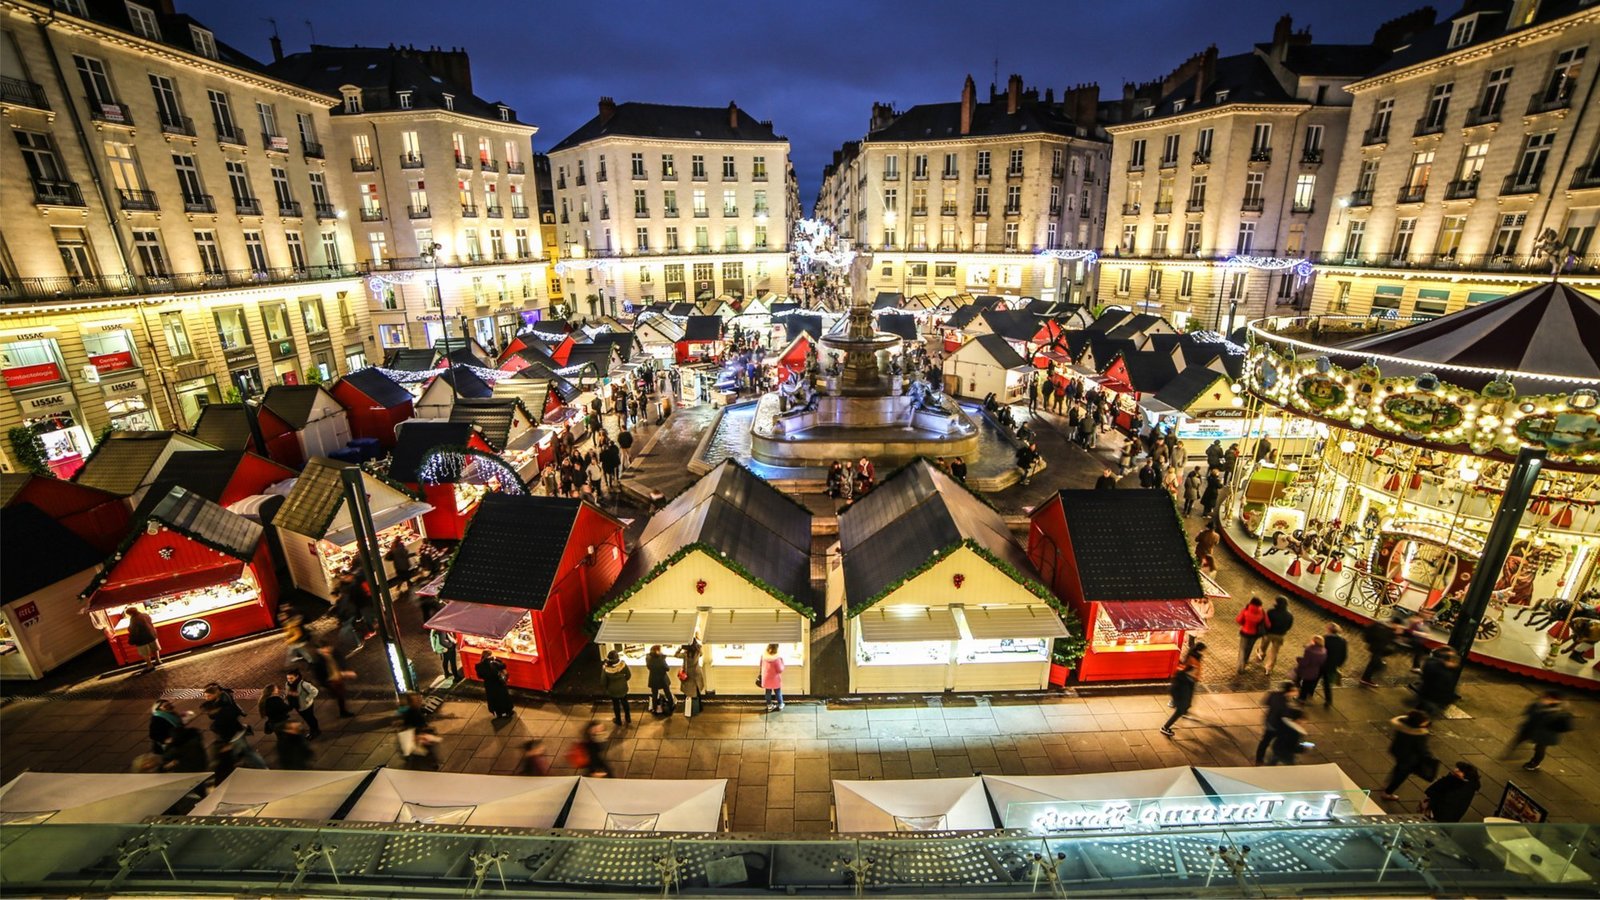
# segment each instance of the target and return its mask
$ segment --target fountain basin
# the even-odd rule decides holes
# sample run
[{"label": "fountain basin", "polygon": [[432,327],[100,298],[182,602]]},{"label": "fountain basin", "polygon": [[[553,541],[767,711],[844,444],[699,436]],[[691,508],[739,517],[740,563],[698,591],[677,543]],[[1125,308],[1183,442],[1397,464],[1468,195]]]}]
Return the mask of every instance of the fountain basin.
[{"label": "fountain basin", "polygon": [[825,466],[837,460],[867,458],[888,462],[906,461],[919,456],[976,456],[980,442],[979,429],[965,413],[913,408],[910,396],[819,396],[815,410],[797,410],[778,414],[778,397],[769,394],[760,400],[751,429],[750,454],[759,461],[781,466]]}]

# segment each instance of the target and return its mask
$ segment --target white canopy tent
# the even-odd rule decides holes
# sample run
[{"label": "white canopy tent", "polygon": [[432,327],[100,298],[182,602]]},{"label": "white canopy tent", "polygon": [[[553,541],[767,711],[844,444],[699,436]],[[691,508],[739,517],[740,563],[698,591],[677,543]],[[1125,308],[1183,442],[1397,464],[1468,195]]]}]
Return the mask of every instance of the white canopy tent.
[{"label": "white canopy tent", "polygon": [[1035,819],[1045,810],[1057,806],[1081,807],[1100,803],[1160,798],[1198,798],[1207,793],[1189,766],[1178,766],[1169,768],[1076,775],[1009,776],[983,775],[982,780],[1004,828],[1034,828]]},{"label": "white canopy tent", "polygon": [[720,829],[727,779],[647,779],[581,778],[570,811],[563,825],[570,829],[653,832],[714,832]]},{"label": "white canopy tent", "polygon": [[247,817],[322,820],[330,818],[360,786],[371,771],[300,771],[239,768],[190,811],[190,816]]},{"label": "white canopy tent", "polygon": [[512,776],[418,771],[381,768],[360,795],[350,812],[344,817],[347,821],[443,824],[545,829],[553,827],[571,796],[578,780],[576,776],[552,777],[534,779]]},{"label": "white canopy tent", "polygon": [[1349,800],[1356,815],[1384,815],[1385,811],[1372,799],[1366,790],[1334,763],[1323,764],[1267,767],[1196,767],[1195,772],[1214,793],[1221,795],[1250,795],[1292,793],[1336,793]]},{"label": "white canopy tent", "polygon": [[833,780],[836,830],[841,833],[868,832],[986,830],[996,827],[980,777],[927,779],[859,781]]},{"label": "white canopy tent", "polygon": [[160,815],[197,787],[208,776],[203,773],[160,773],[154,774],[25,772],[0,789],[0,824],[18,824],[137,823],[150,816]]}]

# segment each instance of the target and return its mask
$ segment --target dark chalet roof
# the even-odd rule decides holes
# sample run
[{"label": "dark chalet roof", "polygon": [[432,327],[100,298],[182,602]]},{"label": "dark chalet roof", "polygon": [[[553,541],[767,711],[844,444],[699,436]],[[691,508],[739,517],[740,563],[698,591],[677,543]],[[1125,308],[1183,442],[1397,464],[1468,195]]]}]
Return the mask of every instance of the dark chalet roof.
[{"label": "dark chalet roof", "polygon": [[225,450],[242,450],[248,447],[254,436],[250,421],[251,413],[244,404],[211,404],[203,408],[191,434],[198,439]]},{"label": "dark chalet roof", "polygon": [[1003,368],[1010,369],[1026,366],[1027,362],[1016,351],[1005,337],[993,333],[975,336],[969,343],[975,344],[988,354],[995,363]]},{"label": "dark chalet roof", "polygon": [[1170,355],[1159,351],[1135,351],[1123,353],[1123,361],[1127,371],[1130,386],[1142,394],[1153,394],[1158,392],[1178,375],[1177,368]]},{"label": "dark chalet roof", "polygon": [[898,309],[904,305],[904,295],[899,292],[877,292],[873,305],[873,310]]},{"label": "dark chalet roof", "polygon": [[402,423],[397,427],[397,442],[391,454],[389,478],[397,483],[414,484],[420,482],[419,469],[428,453],[438,447],[465,448],[475,431],[470,424],[462,422],[434,422],[413,420]]},{"label": "dark chalet roof", "polygon": [[351,465],[324,457],[315,457],[307,463],[284,502],[273,517],[272,524],[277,528],[320,539],[326,534],[345,500],[345,490],[341,472]]},{"label": "dark chalet roof", "polygon": [[683,341],[692,342],[714,342],[722,339],[722,318],[715,315],[692,315],[687,317]]},{"label": "dark chalet roof", "polygon": [[820,315],[796,313],[784,317],[783,320],[786,331],[785,341],[792,341],[803,333],[815,338],[821,338],[823,330],[822,318]]},{"label": "dark chalet roof", "polygon": [[878,331],[895,335],[910,343],[917,343],[923,340],[918,330],[916,317],[910,314],[892,313],[882,313],[876,317],[876,326]]},{"label": "dark chalet roof", "polygon": [[319,385],[276,385],[269,388],[263,397],[261,405],[295,430],[301,429],[308,425],[319,396],[324,391]]},{"label": "dark chalet roof", "polygon": [[[152,491],[164,493],[173,485],[181,486],[213,502],[219,502],[239,467],[246,458],[255,455],[246,451],[234,450],[201,450],[175,452],[157,473],[152,482]],[[295,477],[290,471],[284,478]],[[261,457],[255,458],[270,462]]]},{"label": "dark chalet roof", "polygon": [[982,318],[992,332],[1011,341],[1028,342],[1033,340],[1042,327],[1038,319],[1026,310],[1011,310],[987,309],[982,312]]},{"label": "dark chalet roof", "polygon": [[470,369],[460,365],[440,371],[438,378],[450,386],[457,397],[471,399],[483,399],[492,396],[492,387]]},{"label": "dark chalet roof", "polygon": [[[443,76],[425,63],[429,51],[408,47],[340,47],[312,44],[309,51],[291,54],[265,67],[272,75],[337,97],[343,85],[354,85],[363,89],[362,104],[365,112],[400,110],[398,94],[403,91],[411,91],[410,108],[414,110],[446,110],[444,94],[452,95],[452,111],[459,114],[501,122],[500,104],[483,99],[472,93],[470,86]],[[346,115],[341,104],[332,110],[334,116]],[[520,124],[512,110],[509,121]]]},{"label": "dark chalet roof", "polygon": [[[966,136],[975,137],[1043,133],[1082,137],[1084,129],[1070,118],[1059,104],[1047,104],[1034,100],[1024,100],[1015,114],[1007,114],[1005,95],[1001,94],[997,99],[976,103],[970,129]],[[883,128],[865,137],[867,143],[948,140],[960,137],[961,103],[957,102],[915,105],[897,116]]]},{"label": "dark chalet roof", "polygon": [[[1204,591],[1173,496],[1161,490],[1061,490],[1058,495],[1085,600],[1094,601],[1184,600],[1201,598]],[[1046,506],[1044,514],[1052,514],[1053,506]]]},{"label": "dark chalet roof", "polygon": [[985,309],[980,307],[976,304],[967,304],[958,308],[944,320],[944,327],[963,329],[970,325]]},{"label": "dark chalet roof", "polygon": [[370,367],[345,375],[339,383],[347,385],[386,409],[394,409],[413,402],[413,396],[396,382],[375,368]]},{"label": "dark chalet roof", "polygon": [[1227,376],[1203,365],[1190,365],[1169,381],[1155,393],[1155,399],[1177,410],[1184,410],[1204,393],[1212,385],[1220,379],[1226,382]]},{"label": "dark chalet roof", "polygon": [[438,357],[435,351],[431,349],[398,348],[390,351],[384,362],[384,368],[400,371],[415,372],[423,372],[428,371],[436,367]]},{"label": "dark chalet roof", "polygon": [[860,609],[875,603],[889,587],[936,556],[965,541],[971,541],[1024,574],[1033,570],[1000,515],[964,486],[923,459],[907,465],[840,513],[838,521],[848,605]]},{"label": "dark chalet roof", "polygon": [[103,555],[45,513],[29,503],[19,503],[0,509],[0,553],[9,563],[0,567],[0,603],[11,603],[103,562]]},{"label": "dark chalet roof", "polygon": [[[175,486],[152,502],[148,500],[140,507],[149,509],[144,515],[136,514],[132,537],[144,532],[147,521],[157,521],[175,531],[187,535],[216,550],[244,561],[252,560],[263,532],[263,525],[243,516],[230,512],[221,506],[183,488]],[[151,491],[149,497],[156,497],[156,491]]]},{"label": "dark chalet roof", "polygon": [[485,495],[463,537],[440,590],[441,599],[542,611],[560,571],[559,565],[584,502],[577,499],[493,493]]},{"label": "dark chalet roof", "polygon": [[111,433],[96,447],[73,479],[78,483],[124,497],[132,495],[145,482],[156,462],[172,441],[174,431],[133,431],[119,430]]},{"label": "dark chalet roof", "polygon": [[467,423],[476,427],[493,447],[504,449],[508,442],[517,411],[519,407],[530,422],[532,418],[519,397],[509,396],[459,400],[453,405],[449,418],[451,423]]},{"label": "dark chalet roof", "polygon": [[552,147],[549,152],[553,153],[594,140],[610,136],[626,136],[680,140],[702,140],[716,142],[748,141],[771,142],[785,140],[774,133],[771,123],[756,120],[743,110],[738,110],[737,126],[730,128],[728,107],[695,107],[633,102],[616,104],[613,116],[605,122],[597,115]]}]

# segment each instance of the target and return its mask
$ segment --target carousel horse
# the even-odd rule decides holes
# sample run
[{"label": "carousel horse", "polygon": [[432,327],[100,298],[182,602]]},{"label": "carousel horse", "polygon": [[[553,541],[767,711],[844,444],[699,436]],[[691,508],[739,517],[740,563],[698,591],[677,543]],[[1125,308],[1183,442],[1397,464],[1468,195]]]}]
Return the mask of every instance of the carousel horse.
[{"label": "carousel horse", "polygon": [[1559,638],[1554,650],[1555,654],[1569,653],[1575,658],[1587,655],[1591,660],[1594,655],[1594,645],[1600,642],[1600,618],[1588,617],[1580,618],[1574,617],[1571,621],[1566,633]]}]

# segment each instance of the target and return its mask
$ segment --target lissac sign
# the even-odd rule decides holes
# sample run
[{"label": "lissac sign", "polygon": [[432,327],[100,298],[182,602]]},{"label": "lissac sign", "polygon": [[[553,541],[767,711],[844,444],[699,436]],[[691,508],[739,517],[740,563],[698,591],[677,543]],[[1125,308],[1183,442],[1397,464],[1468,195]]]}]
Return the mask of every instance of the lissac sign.
[{"label": "lissac sign", "polygon": [[1043,833],[1095,829],[1168,828],[1223,825],[1325,822],[1333,820],[1336,807],[1342,798],[1337,794],[1327,794],[1320,797],[1290,798],[1282,796],[1263,796],[1247,799],[1220,799],[1216,802],[1194,801],[1171,802],[1141,801],[1138,808],[1130,801],[1110,801],[1094,807],[1076,803],[1073,808],[1050,806],[1036,812],[1030,823],[1033,831]]}]

